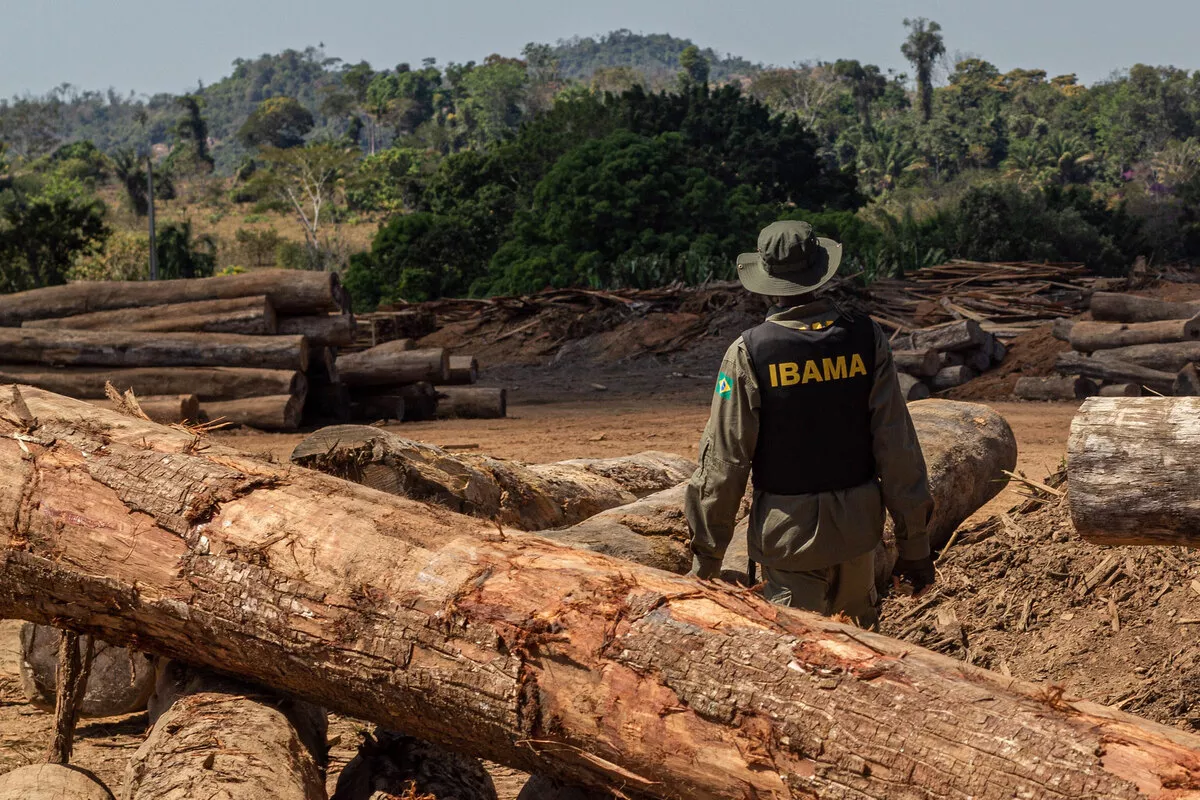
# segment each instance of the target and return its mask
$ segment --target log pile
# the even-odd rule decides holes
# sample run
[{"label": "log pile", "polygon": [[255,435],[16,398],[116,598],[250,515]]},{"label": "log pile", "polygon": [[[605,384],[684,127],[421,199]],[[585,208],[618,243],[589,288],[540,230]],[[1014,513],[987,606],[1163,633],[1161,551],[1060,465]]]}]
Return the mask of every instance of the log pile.
[{"label": "log pile", "polygon": [[975,319],[962,319],[894,335],[891,341],[894,361],[898,371],[905,379],[901,383],[906,400],[916,400],[928,397],[931,392],[941,391],[962,385],[1003,361],[1007,351],[1006,347],[996,335],[984,329]]},{"label": "log pile", "polygon": [[1200,380],[1196,380],[1196,365],[1200,363],[1200,303],[1177,303],[1125,294],[1096,292],[1091,299],[1091,311],[1095,321],[1077,321],[1062,324],[1054,334],[1070,343],[1073,351],[1059,355],[1054,369],[1061,375],[1087,381],[1093,389],[1080,393],[1078,379],[1073,391],[1066,381],[1045,380],[1039,385],[1019,382],[1015,394],[1022,399],[1075,400],[1097,394],[1113,396],[1135,396],[1144,392],[1170,396],[1192,396],[1200,394]]}]

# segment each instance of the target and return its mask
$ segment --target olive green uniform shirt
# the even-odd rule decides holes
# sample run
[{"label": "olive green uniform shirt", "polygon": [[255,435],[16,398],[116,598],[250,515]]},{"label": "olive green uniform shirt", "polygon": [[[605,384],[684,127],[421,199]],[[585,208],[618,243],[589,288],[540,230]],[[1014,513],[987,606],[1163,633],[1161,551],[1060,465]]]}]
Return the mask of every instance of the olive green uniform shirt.
[{"label": "olive green uniform shirt", "polygon": [[[926,528],[932,507],[924,459],[908,409],[901,392],[888,341],[876,325],[874,384],[870,394],[870,421],[877,478],[859,486],[819,494],[781,495],[755,490],[750,518],[748,550],[752,560],[777,570],[795,572],[821,569],[845,562],[874,549],[883,535],[885,507],[892,514],[900,557],[908,559],[923,558],[931,552]],[[700,578],[716,578],[733,533],[737,511],[750,476],[759,430],[760,389],[744,341],[740,336],[727,350],[720,371],[731,384],[731,391],[716,392],[700,446],[699,466],[686,489],[685,511],[692,533],[692,548]],[[825,300],[771,314],[769,322],[799,329],[826,323],[838,316],[837,308]],[[796,452],[795,459],[805,459],[805,452]],[[821,419],[812,419],[811,425],[822,425]]]}]

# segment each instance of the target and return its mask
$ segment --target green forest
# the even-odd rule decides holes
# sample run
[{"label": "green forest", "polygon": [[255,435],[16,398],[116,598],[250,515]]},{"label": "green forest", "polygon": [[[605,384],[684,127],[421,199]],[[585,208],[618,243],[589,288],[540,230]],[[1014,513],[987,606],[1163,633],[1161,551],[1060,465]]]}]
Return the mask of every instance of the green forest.
[{"label": "green forest", "polygon": [[[950,259],[1080,261],[1099,273],[1118,274],[1140,257],[1157,264],[1200,262],[1200,72],[1137,64],[1091,86],[1035,68],[1002,71],[980,57],[949,63],[947,31],[924,18],[897,21],[896,47],[912,68],[903,75],[851,59],[768,67],[673,37],[622,32],[526,46],[518,58],[492,54],[479,62],[439,64],[434,58],[388,67],[338,60],[315,48],[235,61],[229,77],[183,94],[142,97],[61,86],[48,94],[0,101],[0,291],[15,291],[82,278],[146,278],[147,163],[152,163],[156,203],[186,197],[188,216],[159,225],[157,258],[162,276],[190,276],[269,265],[342,271],[360,311],[391,302],[536,291],[549,286],[641,287],[732,278],[736,253],[752,248],[760,226],[780,218],[804,218],[847,247],[843,270],[869,281]],[[254,222],[288,219],[296,238]],[[213,225],[237,218],[246,224],[223,234]]]}]

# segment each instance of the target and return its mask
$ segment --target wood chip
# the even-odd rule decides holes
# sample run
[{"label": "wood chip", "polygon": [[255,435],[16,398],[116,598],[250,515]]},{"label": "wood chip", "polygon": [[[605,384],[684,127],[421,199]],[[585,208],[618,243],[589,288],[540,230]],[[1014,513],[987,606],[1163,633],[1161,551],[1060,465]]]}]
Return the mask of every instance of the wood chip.
[{"label": "wood chip", "polygon": [[1111,626],[1114,633],[1119,633],[1121,628],[1118,607],[1116,601],[1113,597],[1109,597],[1107,604],[1111,622]]},{"label": "wood chip", "polygon": [[1018,626],[1020,631],[1027,631],[1030,618],[1033,606],[1034,599],[1032,595],[1026,597],[1023,606]]},{"label": "wood chip", "polygon": [[1077,588],[1078,592],[1082,595],[1086,595],[1107,580],[1118,567],[1118,559],[1113,555],[1108,555],[1083,578]]},{"label": "wood chip", "polygon": [[1200,579],[1193,579],[1190,584],[1192,591],[1198,595],[1200,595]]}]

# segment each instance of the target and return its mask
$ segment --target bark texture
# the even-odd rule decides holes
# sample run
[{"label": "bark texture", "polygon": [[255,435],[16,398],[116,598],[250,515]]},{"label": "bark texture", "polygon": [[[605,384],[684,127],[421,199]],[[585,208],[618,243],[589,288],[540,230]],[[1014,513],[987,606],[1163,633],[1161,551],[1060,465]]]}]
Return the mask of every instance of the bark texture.
[{"label": "bark texture", "polygon": [[900,372],[919,377],[931,377],[937,373],[940,368],[937,350],[926,349],[922,350],[894,351],[893,356],[896,367]]},{"label": "bark texture", "polygon": [[1104,360],[1117,360],[1135,364],[1147,368],[1172,373],[1176,373],[1189,363],[1200,362],[1200,341],[1163,344],[1151,344],[1135,345],[1098,351],[1093,354],[1093,358]]},{"label": "bark texture", "polygon": [[437,408],[437,417],[456,418],[487,419],[505,418],[507,409],[507,390],[503,388],[468,386],[440,386],[438,390],[439,398]]},{"label": "bark texture", "polygon": [[1195,363],[1189,363],[1183,367],[1177,375],[1172,387],[1172,396],[1200,396],[1200,374]]},{"label": "bark texture", "polygon": [[55,718],[51,741],[48,750],[47,761],[52,764],[65,765],[70,762],[80,708],[87,686],[94,650],[90,640],[81,643],[81,635],[72,630],[59,631],[57,655]]},{"label": "bark texture", "polygon": [[99,330],[95,331],[79,331],[27,328],[0,328],[0,350],[7,362],[64,366],[157,367],[207,366],[212,367],[243,367],[304,371],[308,364],[308,346],[303,337],[272,337],[211,333],[157,333],[153,337],[141,332]]},{"label": "bark texture", "polygon": [[1161,320],[1186,320],[1200,313],[1200,301],[1182,302],[1171,302],[1120,293],[1096,292],[1091,297],[1090,310],[1095,320],[1129,323],[1140,323]]},{"label": "bark texture", "polygon": [[282,335],[300,335],[305,337],[314,345],[339,347],[354,344],[356,333],[356,325],[355,316],[348,314],[326,314],[306,316],[286,316],[278,319],[278,333]]},{"label": "bark texture", "polygon": [[123,800],[198,800],[211,797],[226,800],[326,800],[325,777],[325,712],[310,704],[281,697],[274,692],[234,679],[168,662],[163,668],[152,707],[152,729],[127,766]]},{"label": "bark texture", "polygon": [[292,462],[384,491],[418,500],[432,501],[451,509],[527,531],[535,531],[572,524],[609,508],[634,501],[637,493],[644,494],[682,481],[696,465],[671,454],[650,452],[619,459],[583,461],[533,466],[479,455],[454,454],[368,426],[334,426],[316,431],[297,446],[291,455]]},{"label": "bark texture", "polygon": [[988,334],[984,332],[978,322],[971,320],[962,320],[933,328],[928,328],[914,331],[912,335],[912,350],[931,349],[939,351],[957,351],[966,350],[981,346],[988,342]]},{"label": "bark texture", "polygon": [[926,399],[930,397],[930,390],[928,385],[922,381],[908,374],[902,373],[898,375],[901,393],[906,401],[910,401]]},{"label": "bark texture", "polygon": [[338,366],[342,381],[351,387],[364,386],[394,386],[419,382],[444,383],[447,377],[449,368],[448,356],[445,350],[440,348],[420,349],[403,349],[401,341],[382,344],[360,352],[347,354],[338,358]]},{"label": "bark texture", "polygon": [[1200,397],[1163,398],[1147,397],[1143,398],[1094,398],[1085,403],[1073,421],[1068,446],[1068,497],[1074,527],[1085,540],[1101,544],[1124,545],[1169,545],[1200,546],[1200,409]]},{"label": "bark texture", "polygon": [[22,767],[0,776],[0,800],[113,800],[113,795],[92,773],[77,767],[53,764],[37,764]]},{"label": "bark texture", "polygon": [[383,726],[568,783],[616,788],[649,798],[923,798],[1102,797],[1117,800],[1180,800],[1200,796],[1200,737],[971,667],[959,661],[818,616],[778,607],[745,593],[559,546],[536,536],[501,533],[466,518],[305,470],[265,463],[214,444],[200,449],[189,435],[32,390],[5,390],[0,407],[0,502],[4,546],[0,553],[0,614],[41,620],[59,616],[110,641],[138,643],[161,654],[224,670]]},{"label": "bark texture", "polygon": [[275,335],[277,331],[275,311],[264,295],[248,297],[102,311],[62,318],[33,320],[22,323],[22,327],[79,330],[114,330],[156,332],[208,332],[253,335]]},{"label": "bark texture", "polygon": [[290,395],[272,395],[206,403],[202,407],[204,415],[211,421],[223,421],[232,425],[243,426],[268,431],[292,431],[298,429],[302,417],[305,400],[304,396]]},{"label": "bark texture", "polygon": [[1083,399],[1098,394],[1098,387],[1092,380],[1078,376],[1060,376],[1056,377],[1022,377],[1017,380],[1013,394],[1020,399],[1038,401],[1071,401]]},{"label": "bark texture", "polygon": [[1132,383],[1115,383],[1099,387],[1098,395],[1104,397],[1140,397],[1143,393],[1141,385]]},{"label": "bark texture", "polygon": [[[136,398],[139,406],[151,420],[163,424],[174,424],[190,421],[198,421],[200,413],[200,402],[195,394],[182,394],[165,396],[155,395]],[[114,404],[111,400],[95,401],[99,405],[106,408],[113,408]]]},{"label": "bark texture", "polygon": [[121,393],[132,389],[137,397],[194,394],[200,402],[275,394],[303,394],[307,389],[307,379],[302,372],[290,370],[272,370],[230,367],[177,367],[121,369],[80,367],[56,369],[36,366],[0,365],[0,382],[24,384],[67,396],[84,399],[106,399],[105,382],[111,382]]},{"label": "bark texture", "polygon": [[1122,383],[1134,383],[1163,394],[1170,394],[1177,374],[1148,368],[1140,365],[1111,358],[1100,358],[1075,352],[1061,353],[1056,359],[1055,368],[1060,374],[1081,375],[1095,380]]},{"label": "bark texture", "polygon": [[959,366],[949,366],[942,369],[931,379],[931,384],[934,390],[940,391],[960,386],[977,377],[978,373],[971,366],[961,365]]},{"label": "bark texture", "polygon": [[1074,350],[1085,352],[1090,352],[1136,345],[1200,341],[1200,316],[1184,320],[1169,320],[1140,323],[1115,323],[1082,321],[1075,324],[1071,330],[1069,342]]},{"label": "bark texture", "polygon": [[441,747],[395,732],[379,730],[367,736],[358,753],[340,773],[332,800],[389,800],[402,797],[429,798],[433,800],[496,800],[497,795],[492,779],[482,763],[477,759],[450,752]]},{"label": "bark texture", "polygon": [[1069,343],[1071,332],[1077,321],[1069,318],[1059,318],[1054,321],[1051,328],[1052,336],[1057,339]]},{"label": "bark texture", "polygon": [[[143,654],[85,636],[83,645],[93,647],[93,656],[85,690],[79,706],[79,714],[84,717],[110,717],[139,712],[145,709],[155,682],[153,661]],[[31,704],[43,710],[52,711],[56,705],[59,630],[48,626],[27,623],[22,626],[20,637],[22,658],[18,668],[25,695]]]},{"label": "bark texture", "polygon": [[24,321],[65,317],[100,311],[265,295],[276,312],[282,314],[306,314],[339,310],[348,302],[336,274],[295,270],[260,270],[252,273],[199,279],[121,282],[117,281],[78,282],[0,296],[0,327],[20,326]]}]

